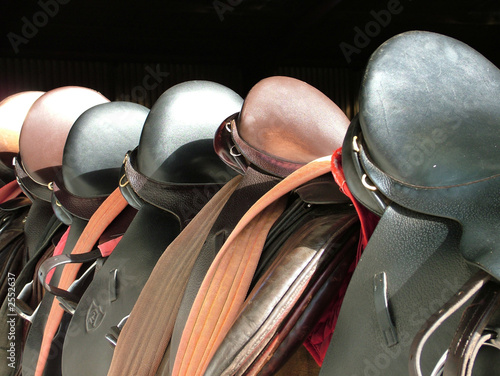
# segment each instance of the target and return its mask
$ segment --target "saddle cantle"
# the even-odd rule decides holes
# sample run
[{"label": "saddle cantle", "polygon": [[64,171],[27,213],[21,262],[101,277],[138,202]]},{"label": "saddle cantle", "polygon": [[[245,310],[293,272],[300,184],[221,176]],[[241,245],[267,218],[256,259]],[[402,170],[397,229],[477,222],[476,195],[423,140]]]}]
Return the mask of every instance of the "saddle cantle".
[{"label": "saddle cantle", "polygon": [[0,102],[0,108],[1,130],[2,137],[0,141],[0,160],[2,163],[0,173],[0,178],[6,183],[11,180],[3,177],[3,170],[11,166],[13,157],[19,152],[19,137],[22,126],[28,112],[33,104],[44,92],[36,91],[29,91],[15,94],[8,97]]},{"label": "saddle cantle", "polygon": [[[332,153],[332,146],[341,144],[345,133],[345,127],[334,128],[331,124],[346,124],[347,118],[330,99],[318,90],[305,82],[288,77],[273,77],[261,81],[254,86],[248,94],[240,112],[227,119],[222,125],[228,132],[221,129],[215,136],[214,147],[222,160],[235,169],[241,168],[241,159],[234,155],[233,144],[245,159],[244,165],[249,165],[264,173],[283,178],[310,161]],[[314,106],[314,112],[310,109]]]},{"label": "saddle cantle", "polygon": [[[437,373],[446,360],[446,352],[454,335],[463,310],[458,303],[451,311],[447,302],[457,302],[455,294],[464,295],[463,285],[480,267],[498,280],[500,256],[497,243],[500,226],[498,188],[500,167],[498,153],[500,109],[496,103],[500,90],[500,72],[486,59],[467,45],[446,36],[427,32],[414,31],[399,35],[382,44],[371,57],[366,69],[360,93],[360,114],[352,122],[343,145],[342,160],[348,186],[353,195],[368,208],[382,217],[371,238],[349,286],[322,374],[339,372],[401,374]],[[412,339],[438,317],[440,325],[425,348],[415,352]],[[362,335],[364,339],[362,363],[345,350],[358,341]],[[478,375],[488,374],[488,360],[474,368]],[[418,359],[418,373],[408,362]],[[427,339],[431,332],[422,334]]]},{"label": "saddle cantle", "polygon": [[[70,375],[107,374],[113,357],[119,356],[124,333],[120,331],[159,258],[168,246],[223,184],[235,174],[217,158],[212,147],[212,135],[222,118],[240,109],[242,100],[235,92],[221,85],[206,81],[190,81],[174,86],[163,93],[152,108],[145,122],[137,148],[125,156],[120,181],[121,192],[138,211],[119,244],[96,275],[81,299],[69,327],[69,332],[79,332],[78,336],[67,338],[63,350],[63,374]],[[150,342],[150,337],[133,336],[141,351],[145,346],[138,341]],[[134,355],[140,356],[139,350],[124,352],[127,361]],[[181,275],[170,276],[177,281]]]}]

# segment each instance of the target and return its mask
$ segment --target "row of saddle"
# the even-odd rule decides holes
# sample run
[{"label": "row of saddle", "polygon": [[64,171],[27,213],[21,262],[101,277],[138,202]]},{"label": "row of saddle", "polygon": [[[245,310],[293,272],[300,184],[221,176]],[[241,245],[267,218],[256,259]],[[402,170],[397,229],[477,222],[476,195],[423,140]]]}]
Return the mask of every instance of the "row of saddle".
[{"label": "row of saddle", "polygon": [[0,228],[1,307],[0,340],[2,375],[407,375],[500,375],[500,252],[498,239],[500,232],[500,72],[492,63],[467,45],[446,36],[414,30],[391,38],[374,52],[367,65],[359,93],[360,112],[351,121],[327,96],[305,82],[290,77],[269,77],[257,83],[243,99],[231,89],[210,81],[186,81],[167,90],[150,109],[129,102],[111,102],[95,90],[79,87],[63,87],[45,92],[22,92],[1,101]]}]

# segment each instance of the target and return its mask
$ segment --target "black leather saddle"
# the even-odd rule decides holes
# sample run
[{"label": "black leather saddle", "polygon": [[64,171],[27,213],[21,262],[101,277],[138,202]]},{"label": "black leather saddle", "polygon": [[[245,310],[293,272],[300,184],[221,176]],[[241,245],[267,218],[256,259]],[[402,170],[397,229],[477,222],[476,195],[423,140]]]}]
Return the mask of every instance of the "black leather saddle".
[{"label": "black leather saddle", "polygon": [[[60,254],[49,258],[40,265],[38,270],[39,282],[47,290],[34,318],[24,350],[24,354],[38,354],[53,301],[57,298],[67,311],[60,324],[60,329],[52,342],[51,356],[45,368],[45,373],[59,375],[61,367],[61,351],[66,332],[67,325],[82,292],[97,266],[91,263],[101,256],[99,252],[93,252],[94,256],[87,258],[85,266],[93,265],[90,269],[82,268],[77,282],[73,284],[71,291],[60,290],[57,286],[64,264],[80,262],[73,259],[71,253],[89,220],[100,204],[113,190],[118,188],[122,158],[125,152],[138,143],[144,121],[148,113],[148,109],[140,105],[122,102],[97,104],[82,113],[75,121],[68,133],[63,150],[61,173],[56,175],[51,185],[53,210],[61,221],[68,226],[66,241]],[[109,231],[101,236],[102,241],[121,236],[136,211],[126,209],[109,227]],[[23,373],[28,374],[34,371],[37,360],[35,355],[35,359],[25,357],[23,361]]]},{"label": "black leather saddle", "polygon": [[385,42],[370,58],[361,87],[359,116],[352,123],[344,141],[342,161],[349,189],[358,200],[381,217],[352,279],[321,375],[341,373],[358,374],[462,375],[467,369],[475,375],[497,374],[499,354],[481,357],[487,351],[480,344],[495,345],[496,333],[485,340],[484,334],[499,324],[494,312],[499,308],[498,286],[484,286],[491,293],[470,305],[483,309],[467,308],[463,314],[469,325],[468,330],[459,323],[465,302],[490,279],[498,283],[500,255],[498,245],[500,202],[498,193],[500,165],[498,146],[499,142],[500,107],[497,102],[500,92],[500,71],[472,48],[452,38],[428,32],[413,31],[399,35]]},{"label": "black leather saddle", "polygon": [[155,103],[145,123],[137,149],[128,152],[125,158],[120,183],[122,193],[138,211],[119,244],[95,276],[79,303],[67,331],[76,335],[66,338],[63,350],[63,375],[102,375],[107,374],[113,355],[114,347],[123,325],[158,259],[169,244],[222,185],[236,174],[219,160],[212,147],[212,137],[221,119],[241,109],[242,99],[235,92],[219,84],[206,81],[190,81],[175,86],[167,90]]}]

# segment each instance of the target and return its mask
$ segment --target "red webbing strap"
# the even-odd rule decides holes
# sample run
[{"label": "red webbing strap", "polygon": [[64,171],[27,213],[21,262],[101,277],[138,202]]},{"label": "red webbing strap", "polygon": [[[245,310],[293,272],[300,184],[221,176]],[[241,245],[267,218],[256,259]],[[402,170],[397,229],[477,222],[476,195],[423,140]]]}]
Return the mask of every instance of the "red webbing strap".
[{"label": "red webbing strap", "polygon": [[345,294],[353,272],[378,222],[379,217],[372,213],[357,201],[351,193],[346,182],[342,166],[342,148],[340,148],[333,153],[331,163],[331,170],[334,178],[343,193],[349,197],[355,208],[360,219],[361,231],[356,259],[350,269],[348,275],[344,280],[338,296],[326,310],[304,343],[306,348],[320,366],[321,366],[332,338]]},{"label": "red webbing strap", "polygon": [[228,238],[216,257],[203,281],[191,310],[182,335],[173,370],[173,376],[186,375],[192,376],[203,375],[213,355],[234,321],[244,301],[262,250],[268,231],[285,208],[285,200],[280,199],[289,192],[303,184],[330,171],[330,158],[325,157],[311,162],[293,173],[279,183],[258,200],[244,215]]},{"label": "red webbing strap", "polygon": [[340,148],[333,153],[331,163],[331,170],[335,180],[344,194],[351,200],[357,212],[360,219],[361,230],[360,245],[358,249],[357,261],[359,261],[362,252],[365,248],[373,232],[379,221],[379,217],[374,214],[356,200],[350,191],[346,182],[342,166],[342,148]]},{"label": "red webbing strap", "polygon": [[[90,219],[71,253],[78,254],[90,252],[104,231],[115,218],[124,210],[127,205],[127,201],[122,196],[118,187],[102,204]],[[48,357],[52,341],[59,327],[64,311],[60,306],[58,300],[55,298],[52,304],[44,331],[42,342],[35,372],[35,376],[42,376]],[[81,265],[79,264],[69,264],[64,266],[58,286],[61,289],[67,290],[75,280]]]},{"label": "red webbing strap", "polygon": [[[51,257],[61,255],[65,247],[67,240],[71,227],[68,227],[67,229],[62,236],[55,247],[53,253]],[[47,282],[50,282],[55,271],[55,269],[51,269],[47,274],[46,278]]]},{"label": "red webbing strap", "polygon": [[12,199],[20,195],[22,192],[21,188],[16,180],[14,180],[1,187],[0,190],[0,204]]},{"label": "red webbing strap", "polygon": [[213,225],[226,203],[238,186],[242,177],[238,176],[225,184],[191,221],[166,249],[155,266],[119,336],[108,375],[118,376],[131,375],[155,375],[164,355],[172,333],[177,315],[192,268]]}]

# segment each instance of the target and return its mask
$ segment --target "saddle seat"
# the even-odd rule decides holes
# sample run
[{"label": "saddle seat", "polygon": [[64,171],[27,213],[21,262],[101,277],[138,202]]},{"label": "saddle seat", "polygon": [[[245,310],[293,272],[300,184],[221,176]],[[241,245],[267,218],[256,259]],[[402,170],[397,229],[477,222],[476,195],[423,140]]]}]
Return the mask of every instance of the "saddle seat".
[{"label": "saddle seat", "polygon": [[497,100],[500,94],[500,71],[479,53],[463,43],[445,36],[428,32],[414,31],[399,35],[385,42],[372,56],[366,70],[360,96],[360,122],[354,121],[344,145],[353,158],[346,158],[346,176],[353,173],[355,164],[365,173],[364,184],[356,183],[352,185],[352,193],[375,212],[380,211],[376,204],[389,200],[413,211],[458,221],[464,230],[459,248],[466,260],[482,268],[500,280],[500,194],[500,134],[498,130],[500,122],[500,107]]},{"label": "saddle seat", "polygon": [[[283,178],[302,166],[313,160],[333,153],[332,146],[341,144],[345,134],[345,127],[332,127],[332,124],[345,124],[347,120],[344,113],[323,93],[305,82],[288,77],[278,76],[258,82],[251,90],[245,99],[241,112],[232,116],[225,121],[215,136],[214,145],[219,157],[235,169],[246,169],[229,144],[228,134],[224,135],[224,128],[229,131],[233,142],[244,158],[246,165],[251,165],[258,170],[268,174]],[[310,110],[314,105],[314,111]]]}]

